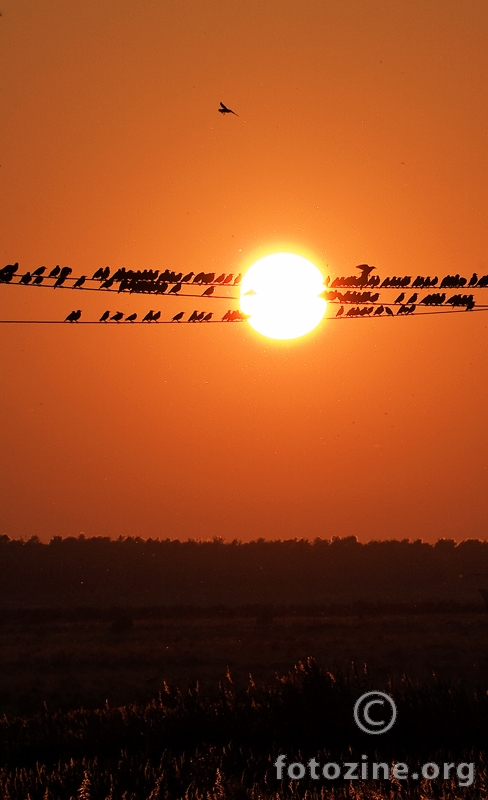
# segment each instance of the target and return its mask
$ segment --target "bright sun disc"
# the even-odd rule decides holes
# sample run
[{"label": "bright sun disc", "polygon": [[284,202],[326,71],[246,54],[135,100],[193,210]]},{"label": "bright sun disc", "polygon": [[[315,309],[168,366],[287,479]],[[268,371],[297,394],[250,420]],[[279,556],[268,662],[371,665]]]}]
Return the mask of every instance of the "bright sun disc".
[{"label": "bright sun disc", "polygon": [[326,310],[326,301],[320,295],[324,290],[323,276],[320,271],[312,262],[296,254],[284,253],[275,253],[260,259],[251,266],[242,279],[240,301],[242,311],[249,316],[249,323],[253,329],[267,337],[283,340],[297,338],[311,331],[321,322]]}]

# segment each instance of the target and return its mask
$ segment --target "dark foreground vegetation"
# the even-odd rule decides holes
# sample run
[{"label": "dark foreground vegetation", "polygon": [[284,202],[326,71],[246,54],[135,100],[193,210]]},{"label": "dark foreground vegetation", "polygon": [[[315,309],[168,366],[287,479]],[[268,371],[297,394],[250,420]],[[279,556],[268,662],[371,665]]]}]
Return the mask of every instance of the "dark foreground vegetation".
[{"label": "dark foreground vegetation", "polygon": [[[4,718],[0,723],[0,796],[14,800],[122,799],[133,800],[213,800],[219,798],[317,798],[324,797],[373,798],[401,797],[478,798],[488,797],[487,751],[488,695],[485,686],[467,691],[462,685],[436,681],[424,684],[404,679],[385,685],[399,708],[397,722],[387,734],[374,737],[364,733],[355,725],[352,712],[355,699],[373,686],[367,671],[327,672],[310,659],[297,665],[291,672],[266,683],[236,683],[229,672],[215,687],[203,687],[195,682],[184,691],[167,686],[148,704],[53,713],[46,709],[30,718]],[[370,762],[407,762],[413,769],[427,762],[474,762],[475,776],[472,786],[459,786],[460,778],[408,781],[382,780],[377,782],[312,779],[278,781],[273,763],[280,754],[287,755],[287,763],[315,758],[322,764],[360,761],[364,753]]]},{"label": "dark foreground vegetation", "polygon": [[[65,539],[16,541],[0,536],[0,800],[282,800],[423,798],[488,800],[488,625],[487,600],[488,542],[439,540],[434,546],[417,541],[359,543],[356,538],[239,543],[71,537]],[[455,772],[449,780],[329,780],[277,778],[274,762],[282,754],[291,762],[362,762],[407,762],[413,770],[428,762],[474,763],[475,780],[464,787]],[[353,719],[354,700],[369,689],[388,691],[397,702],[398,720],[388,733],[375,737],[360,731]]]},{"label": "dark foreground vegetation", "polygon": [[114,540],[107,537],[80,537],[55,537],[46,545],[34,537],[26,541],[10,540],[8,536],[0,537],[0,607],[79,606],[109,607],[115,605],[144,606],[191,605],[195,606],[264,604],[287,605],[321,605],[333,603],[371,602],[408,603],[436,601],[474,602],[478,597],[478,573],[488,573],[488,541],[466,540],[457,544],[452,540],[441,539],[433,545],[418,540],[358,542],[355,536],[311,541],[305,539],[224,543],[220,538],[209,542],[129,538]]}]

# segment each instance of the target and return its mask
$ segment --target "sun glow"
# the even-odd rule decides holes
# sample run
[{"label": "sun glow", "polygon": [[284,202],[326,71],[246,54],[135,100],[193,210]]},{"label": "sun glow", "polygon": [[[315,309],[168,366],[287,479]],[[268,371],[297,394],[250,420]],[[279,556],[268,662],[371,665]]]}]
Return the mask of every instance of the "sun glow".
[{"label": "sun glow", "polygon": [[298,255],[289,253],[275,253],[257,260],[245,274],[241,283],[240,305],[243,312],[249,316],[249,323],[253,329],[267,337],[284,340],[300,337],[311,331],[321,322],[326,310],[326,301],[320,295],[324,290],[323,276],[320,271],[312,262]]}]

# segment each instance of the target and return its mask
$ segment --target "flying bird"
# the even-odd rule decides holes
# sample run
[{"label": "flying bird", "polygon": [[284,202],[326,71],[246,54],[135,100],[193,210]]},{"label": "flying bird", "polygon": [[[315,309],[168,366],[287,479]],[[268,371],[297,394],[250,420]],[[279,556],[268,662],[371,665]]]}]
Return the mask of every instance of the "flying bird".
[{"label": "flying bird", "polygon": [[179,322],[182,318],[184,314],[183,310],[182,312],[178,312],[172,319],[172,321],[174,321]]},{"label": "flying bird", "polygon": [[222,106],[218,109],[219,113],[225,114],[230,113],[235,115],[238,116],[235,112],[227,107],[221,102],[220,101],[220,106]]},{"label": "flying bird", "polygon": [[80,318],[82,313],[81,310],[74,310],[67,316],[65,321],[73,322],[77,322]]},{"label": "flying bird", "polygon": [[108,318],[110,314],[110,313],[109,309],[102,314],[102,315],[99,321],[101,322],[105,322]]}]

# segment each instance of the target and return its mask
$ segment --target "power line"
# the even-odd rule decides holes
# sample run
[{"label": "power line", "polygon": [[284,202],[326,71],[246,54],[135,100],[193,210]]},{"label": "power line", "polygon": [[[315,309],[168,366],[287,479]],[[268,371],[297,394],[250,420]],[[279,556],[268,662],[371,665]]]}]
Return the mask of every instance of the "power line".
[{"label": "power line", "polygon": [[[0,320],[0,324],[39,324],[58,325],[56,324],[76,326],[83,325],[100,325],[106,327],[124,327],[128,328],[134,325],[142,324],[146,326],[164,325],[169,324],[180,325],[191,324],[189,325],[210,324],[225,324],[237,322],[242,322],[247,320],[238,318],[233,320],[216,320],[198,321],[182,320],[178,321],[170,320],[145,321],[141,320],[129,321],[127,325],[127,319],[120,322],[111,321],[87,320],[72,322],[65,320]],[[443,310],[427,311],[420,311],[414,314],[402,314],[401,317],[424,316],[429,316],[443,314],[463,314],[467,311],[461,307],[457,309],[447,308]],[[326,317],[327,321],[350,319],[390,319],[398,317],[400,315],[361,315],[348,317],[344,315],[340,317],[335,316],[331,317]],[[484,312],[488,311],[488,306],[473,308],[469,313]]]}]

